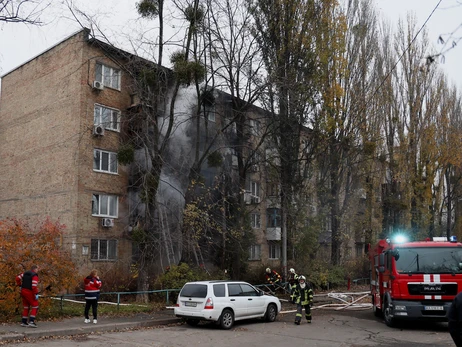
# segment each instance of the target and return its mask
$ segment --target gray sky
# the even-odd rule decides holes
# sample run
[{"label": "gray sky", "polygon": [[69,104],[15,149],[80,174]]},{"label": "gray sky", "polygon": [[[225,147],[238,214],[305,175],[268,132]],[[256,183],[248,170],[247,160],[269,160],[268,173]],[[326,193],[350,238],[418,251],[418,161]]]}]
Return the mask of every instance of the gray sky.
[{"label": "gray sky", "polygon": [[[67,11],[63,8],[47,9],[44,19],[52,23],[41,27],[21,24],[7,23],[0,24],[0,75],[4,74],[34,57],[81,28],[70,15],[63,15]],[[127,41],[126,37],[134,32],[147,23],[138,19],[135,7],[136,0],[72,0],[80,8],[84,8],[88,14],[97,14],[94,18],[105,33],[118,46],[123,48]],[[462,37],[462,0],[442,0],[439,6],[426,24],[430,41],[438,52],[446,50],[455,41]],[[405,20],[406,14],[410,11],[414,12],[417,17],[418,29],[422,26],[434,9],[441,0],[374,0],[382,18],[389,20],[394,25],[400,18]],[[455,48],[446,52],[444,62],[440,60],[440,65],[447,74],[448,78],[462,90],[462,39]],[[449,43],[445,46],[437,43],[437,39],[441,34]],[[55,5],[60,3],[58,1],[54,1]]]},{"label": "gray sky", "polygon": [[[425,27],[427,30],[430,43],[437,52],[444,52],[444,58],[439,59],[439,64],[451,82],[457,85],[460,91],[462,90],[462,0],[375,0],[377,10],[381,12],[382,17],[395,25],[399,19],[405,20],[407,13],[411,12],[415,14],[417,18],[417,28],[421,28],[427,20]],[[444,45],[438,43],[438,36],[442,36],[447,43]],[[456,42],[460,40],[454,48],[450,49],[452,42]],[[435,7],[439,4],[438,8],[434,11]]]}]

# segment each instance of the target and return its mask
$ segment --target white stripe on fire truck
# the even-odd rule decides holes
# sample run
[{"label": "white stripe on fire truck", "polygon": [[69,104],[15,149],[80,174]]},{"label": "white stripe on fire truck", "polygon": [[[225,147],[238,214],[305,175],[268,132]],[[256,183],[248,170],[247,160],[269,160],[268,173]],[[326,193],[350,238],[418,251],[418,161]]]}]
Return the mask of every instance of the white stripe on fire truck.
[{"label": "white stripe on fire truck", "polygon": [[[440,274],[432,274],[434,275],[427,274],[429,275],[424,275],[424,283],[440,283]],[[433,296],[429,295],[425,295],[425,299],[427,300],[431,300],[433,299],[437,300],[441,300],[441,296],[437,295]],[[433,276],[433,282],[431,278],[431,277]]]}]

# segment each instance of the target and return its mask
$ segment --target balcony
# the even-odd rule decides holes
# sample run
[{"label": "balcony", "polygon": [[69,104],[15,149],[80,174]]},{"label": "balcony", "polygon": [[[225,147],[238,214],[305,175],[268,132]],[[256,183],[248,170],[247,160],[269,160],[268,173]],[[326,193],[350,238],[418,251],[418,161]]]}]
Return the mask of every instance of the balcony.
[{"label": "balcony", "polygon": [[281,228],[279,227],[275,227],[273,228],[267,228],[266,231],[266,237],[268,241],[280,241],[281,239]]}]

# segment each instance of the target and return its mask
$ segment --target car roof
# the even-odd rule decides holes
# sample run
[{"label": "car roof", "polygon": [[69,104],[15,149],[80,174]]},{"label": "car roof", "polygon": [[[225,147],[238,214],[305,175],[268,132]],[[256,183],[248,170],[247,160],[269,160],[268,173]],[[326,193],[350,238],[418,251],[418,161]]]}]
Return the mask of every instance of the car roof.
[{"label": "car roof", "polygon": [[251,284],[249,283],[244,281],[230,280],[210,280],[206,281],[195,281],[185,283],[187,284],[193,284],[191,283],[198,284],[207,284],[224,283],[242,283]]}]

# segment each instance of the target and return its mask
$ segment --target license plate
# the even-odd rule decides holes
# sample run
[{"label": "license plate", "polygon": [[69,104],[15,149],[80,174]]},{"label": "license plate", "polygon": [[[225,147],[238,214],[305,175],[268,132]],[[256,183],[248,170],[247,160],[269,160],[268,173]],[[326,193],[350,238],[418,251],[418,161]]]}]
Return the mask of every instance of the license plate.
[{"label": "license plate", "polygon": [[424,310],[429,311],[443,311],[444,309],[444,307],[442,306],[424,306]]},{"label": "license plate", "polygon": [[185,302],[185,306],[192,307],[196,307],[197,305],[197,303],[195,302]]}]

